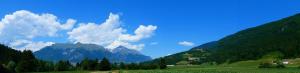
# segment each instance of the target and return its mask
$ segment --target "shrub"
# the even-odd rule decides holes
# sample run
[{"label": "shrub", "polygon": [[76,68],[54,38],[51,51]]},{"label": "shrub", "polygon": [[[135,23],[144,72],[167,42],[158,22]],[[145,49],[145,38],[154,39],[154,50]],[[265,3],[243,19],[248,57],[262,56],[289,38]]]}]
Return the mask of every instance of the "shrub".
[{"label": "shrub", "polygon": [[285,68],[285,65],[281,63],[282,64],[277,64],[276,68]]},{"label": "shrub", "polygon": [[266,62],[260,63],[259,68],[285,68],[286,66],[280,61],[274,61],[276,62],[271,63],[273,62]]},{"label": "shrub", "polygon": [[264,62],[259,64],[259,68],[272,68],[273,66],[273,64],[268,62]]},{"label": "shrub", "polygon": [[281,62],[283,61],[277,61],[276,64],[276,68],[285,68],[285,65]]},{"label": "shrub", "polygon": [[15,73],[9,70],[9,69],[2,65],[0,65],[0,73]]}]

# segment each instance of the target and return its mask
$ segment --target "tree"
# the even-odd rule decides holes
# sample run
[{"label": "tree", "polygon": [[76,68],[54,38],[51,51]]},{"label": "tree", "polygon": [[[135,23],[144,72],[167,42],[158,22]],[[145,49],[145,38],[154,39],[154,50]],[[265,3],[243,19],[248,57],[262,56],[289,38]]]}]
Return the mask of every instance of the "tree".
[{"label": "tree", "polygon": [[59,61],[56,65],[56,71],[67,71],[72,69],[72,66],[69,61]]},{"label": "tree", "polygon": [[134,63],[130,63],[132,64],[127,65],[128,69],[131,70],[135,70],[139,69],[138,64]]},{"label": "tree", "polygon": [[14,61],[9,61],[7,65],[7,67],[9,70],[14,72],[17,65],[16,64]]},{"label": "tree", "polygon": [[82,61],[81,60],[80,66],[82,70],[95,70],[99,69],[98,63],[98,59],[92,60],[90,60],[86,58]]},{"label": "tree", "polygon": [[157,69],[158,67],[158,65],[154,64],[139,64],[138,68],[139,66],[139,69],[148,70],[153,69]]},{"label": "tree", "polygon": [[55,69],[55,64],[53,62],[49,62],[47,60],[44,67],[45,71],[54,71]]},{"label": "tree", "polygon": [[21,56],[23,57],[21,57],[23,61],[24,60],[36,60],[35,56],[33,55],[32,51],[28,50],[24,50]]},{"label": "tree", "polygon": [[36,71],[39,72],[49,71],[53,71],[54,69],[54,64],[51,62],[50,62],[39,60],[36,61],[37,63]]},{"label": "tree", "polygon": [[82,70],[88,70],[89,66],[89,61],[86,57],[85,59],[81,61],[80,66]]},{"label": "tree", "polygon": [[115,70],[121,69],[120,68],[120,66],[119,68],[118,63],[113,63],[112,65],[112,69]]},{"label": "tree", "polygon": [[13,61],[17,63],[17,62],[21,60],[21,54],[22,52],[15,50],[9,47],[2,44],[0,44],[0,64],[8,64],[9,61]]},{"label": "tree", "polygon": [[81,70],[81,68],[80,63],[77,62],[75,66],[77,70]]},{"label": "tree", "polygon": [[37,61],[33,54],[30,50],[25,50],[21,55],[21,61],[17,64],[16,71],[19,72],[31,72],[36,71],[36,67],[39,67],[37,65]]},{"label": "tree", "polygon": [[103,58],[100,63],[100,70],[105,71],[107,71],[112,69],[111,65],[108,59],[104,58]]},{"label": "tree", "polygon": [[160,64],[159,62],[160,69],[166,69],[167,67],[166,63],[164,58],[161,58],[160,60]]},{"label": "tree", "polygon": [[16,72],[28,72],[33,71],[34,68],[30,65],[34,62],[30,61],[21,60],[18,64],[16,68]]},{"label": "tree", "polygon": [[87,69],[92,70],[97,70],[98,63],[98,59],[94,59],[96,60],[90,60],[89,63],[89,68]]},{"label": "tree", "polygon": [[127,69],[126,65],[122,62],[120,64],[120,69]]},{"label": "tree", "polygon": [[11,71],[2,65],[0,65],[0,73],[15,73]]}]

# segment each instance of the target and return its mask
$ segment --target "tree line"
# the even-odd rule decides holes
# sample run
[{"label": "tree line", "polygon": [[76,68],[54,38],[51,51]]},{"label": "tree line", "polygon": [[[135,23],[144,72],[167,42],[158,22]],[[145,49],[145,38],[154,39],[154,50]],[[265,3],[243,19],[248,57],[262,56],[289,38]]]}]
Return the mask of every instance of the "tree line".
[{"label": "tree line", "polygon": [[164,59],[161,58],[161,62],[159,63],[148,64],[130,63],[122,63],[124,62],[116,63],[112,63],[106,58],[100,59],[102,60],[94,59],[90,59],[86,58],[80,62],[79,62],[75,64],[70,64],[72,63],[66,60],[63,60],[56,62],[45,61],[36,59],[32,52],[30,50],[18,51],[11,49],[11,48],[0,44],[0,73],[13,73],[32,72],[40,72],[59,71],[73,71],[77,70],[94,71],[101,71],[120,70],[133,70],[144,69],[142,70],[151,69],[166,69],[167,67]]}]

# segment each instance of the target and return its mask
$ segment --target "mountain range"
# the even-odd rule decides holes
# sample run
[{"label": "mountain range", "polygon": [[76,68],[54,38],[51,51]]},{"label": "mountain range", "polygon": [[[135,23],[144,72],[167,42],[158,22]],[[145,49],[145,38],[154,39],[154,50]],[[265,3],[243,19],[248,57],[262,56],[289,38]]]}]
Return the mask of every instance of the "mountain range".
[{"label": "mountain range", "polygon": [[59,43],[49,46],[45,47],[38,51],[34,52],[34,55],[39,59],[48,61],[52,61],[56,62],[60,60],[68,60],[73,63],[79,62],[86,58],[91,59],[99,59],[99,60],[105,57],[109,59],[112,62],[116,62],[135,63],[140,62],[147,61],[151,60],[151,57],[147,56],[146,56],[135,50],[129,49],[123,46],[120,46],[112,50],[107,49],[101,46],[93,44],[86,44],[78,43],[74,44],[66,43]]}]

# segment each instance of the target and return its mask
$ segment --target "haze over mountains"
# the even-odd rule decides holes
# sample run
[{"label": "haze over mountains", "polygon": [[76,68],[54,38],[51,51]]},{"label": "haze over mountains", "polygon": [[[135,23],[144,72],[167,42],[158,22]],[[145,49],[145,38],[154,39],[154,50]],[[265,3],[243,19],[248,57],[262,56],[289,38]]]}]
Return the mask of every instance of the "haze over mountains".
[{"label": "haze over mountains", "polygon": [[39,59],[48,61],[52,61],[56,62],[60,60],[69,60],[69,61],[74,63],[79,62],[86,58],[91,59],[101,59],[105,57],[109,59],[112,62],[117,62],[134,63],[146,61],[151,60],[151,57],[143,55],[138,51],[126,48],[127,47],[120,46],[112,50],[107,49],[101,46],[93,44],[85,44],[79,43],[75,44],[63,43],[59,43],[49,46],[45,47],[38,51],[34,52],[34,55]]}]

